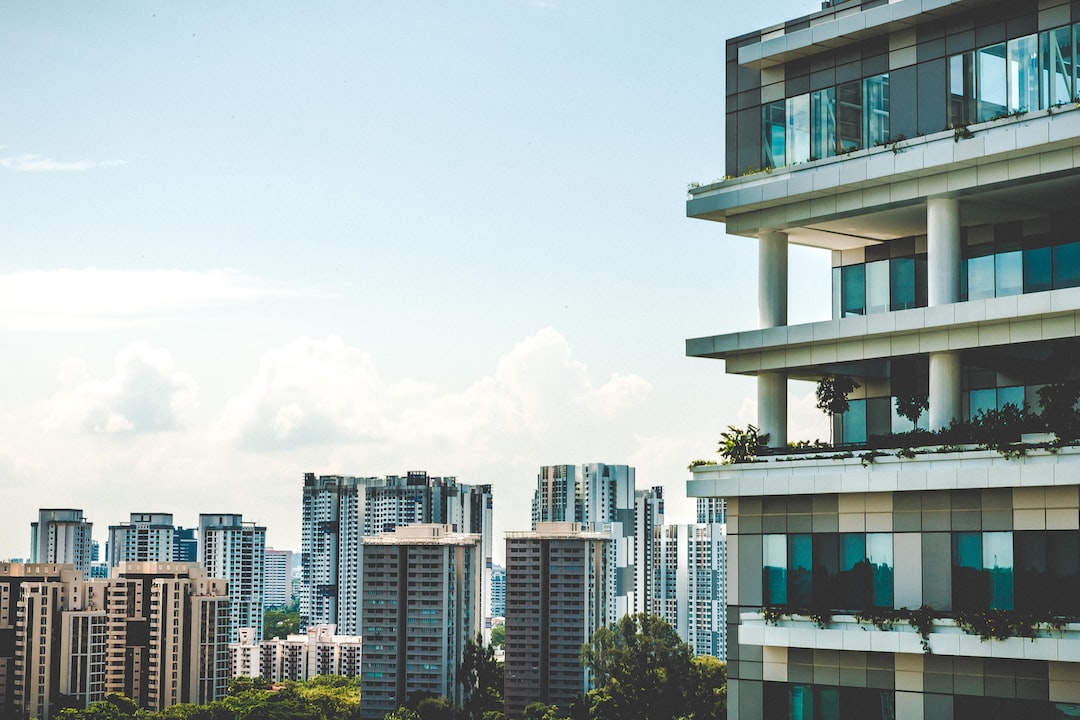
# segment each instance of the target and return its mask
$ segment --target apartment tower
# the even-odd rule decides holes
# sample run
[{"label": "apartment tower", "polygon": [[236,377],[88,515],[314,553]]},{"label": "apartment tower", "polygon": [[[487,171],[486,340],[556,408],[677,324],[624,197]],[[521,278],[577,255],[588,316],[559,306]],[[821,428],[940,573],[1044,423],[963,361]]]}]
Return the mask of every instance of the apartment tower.
[{"label": "apartment tower", "polygon": [[241,514],[199,514],[199,561],[210,576],[226,578],[229,588],[229,619],[230,625],[229,642],[238,642],[240,628],[255,628],[257,635],[261,638],[263,630],[265,541],[266,528],[244,521]]}]

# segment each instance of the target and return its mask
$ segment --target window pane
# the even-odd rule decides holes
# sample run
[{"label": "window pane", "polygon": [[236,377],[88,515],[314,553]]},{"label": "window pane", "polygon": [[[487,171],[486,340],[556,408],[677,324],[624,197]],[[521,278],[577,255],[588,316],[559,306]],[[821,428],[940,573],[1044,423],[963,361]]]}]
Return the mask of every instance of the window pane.
[{"label": "window pane", "polygon": [[867,398],[867,432],[868,438],[886,435],[892,431],[892,397]]},{"label": "window pane", "polygon": [[967,299],[972,300],[990,298],[994,297],[995,289],[995,259],[993,255],[984,255],[986,256],[969,258],[967,262]]},{"label": "window pane", "polygon": [[786,579],[787,557],[787,547],[786,538],[783,534],[762,535],[763,547],[763,602],[768,605],[785,605],[787,601],[787,583]]},{"label": "window pane", "polygon": [[1080,538],[1075,531],[1051,531],[1046,533],[1046,555],[1047,567],[1052,585],[1047,594],[1051,611],[1057,614],[1075,615],[1080,607]]},{"label": "window pane", "polygon": [[815,607],[836,607],[836,587],[839,569],[838,535],[834,533],[815,533],[813,537],[813,598]]},{"label": "window pane", "polygon": [[1073,56],[1070,29],[1068,26],[1041,33],[1042,82],[1043,88],[1042,107],[1050,107],[1072,101],[1073,65]]},{"label": "window pane", "polygon": [[967,125],[975,119],[972,111],[974,104],[974,56],[973,52],[969,52],[950,57],[948,67],[949,79],[949,123],[953,126]]},{"label": "window pane", "polygon": [[889,311],[889,301],[890,277],[888,260],[866,263],[865,268],[866,302],[866,314],[872,313],[885,312]]},{"label": "window pane", "polygon": [[891,533],[867,533],[866,538],[866,558],[870,568],[872,580],[870,597],[872,606],[877,607],[892,607],[894,586],[893,581],[893,537]]},{"label": "window pane", "polygon": [[812,539],[810,534],[793,534],[788,536],[789,563],[788,568],[788,604],[797,607],[806,607],[812,605],[812,572],[813,568]]},{"label": "window pane", "polygon": [[1051,267],[1051,250],[1048,246],[1040,248],[1028,249],[1023,251],[1024,293],[1044,291],[1052,288]]},{"label": "window pane", "polygon": [[1002,387],[997,389],[997,403],[996,408],[1000,411],[1006,404],[1010,404],[1022,409],[1025,401],[1025,395],[1024,386],[1013,386],[1011,387]]},{"label": "window pane", "polygon": [[762,167],[782,167],[786,164],[785,141],[786,122],[785,117],[785,104],[782,100],[766,104],[762,107],[763,117],[762,122],[763,152]]},{"label": "window pane", "polygon": [[842,317],[865,314],[865,265],[860,264],[841,267],[842,285]]},{"label": "window pane", "polygon": [[1046,609],[1045,600],[1050,597],[1051,587],[1046,565],[1046,533],[1042,531],[1014,532],[1016,598],[1016,609],[1026,612],[1034,612]]},{"label": "window pane", "polygon": [[1019,294],[1023,292],[1023,268],[1022,251],[1016,251],[999,253],[995,255],[996,297]]},{"label": "window pane", "polygon": [[840,711],[839,688],[835,687],[821,687],[819,686],[815,688],[817,696],[816,698],[814,720],[840,720]]},{"label": "window pane", "polygon": [[982,572],[982,534],[977,532],[959,532],[952,535],[953,552],[952,561],[953,600],[954,610],[986,608],[988,591]]},{"label": "window pane", "polygon": [[889,85],[889,78],[888,73],[864,79],[863,97],[865,109],[864,135],[866,146],[871,147],[886,143],[890,137],[890,123],[889,116],[890,108]]},{"label": "window pane", "polygon": [[813,687],[808,685],[792,685],[789,691],[789,713],[788,718],[791,720],[814,720]]},{"label": "window pane", "polygon": [[840,152],[847,152],[862,148],[863,125],[862,84],[859,80],[838,85],[837,90],[837,121]]},{"label": "window pane", "polygon": [[840,537],[840,571],[837,582],[837,594],[836,603],[837,609],[858,609],[867,607],[869,600],[868,588],[870,583],[869,578],[869,567],[866,562],[865,535],[861,533],[842,533]]},{"label": "window pane", "polygon": [[1009,111],[1027,111],[1037,109],[1039,105],[1038,61],[1038,48],[1037,33],[1008,41],[1009,93]]},{"label": "window pane", "polygon": [[891,300],[890,307],[892,311],[915,308],[915,258],[893,258],[889,261],[890,279],[890,294]]},{"label": "window pane", "polygon": [[989,576],[989,597],[990,607],[996,609],[1013,609],[1013,548],[1011,532],[988,532],[983,534],[982,563]]},{"label": "window pane", "polygon": [[810,159],[811,152],[810,143],[810,94],[806,94],[787,99],[786,104],[786,164],[806,162]]},{"label": "window pane", "polygon": [[1080,243],[1075,242],[1053,247],[1052,252],[1053,284],[1055,289],[1080,286]]},{"label": "window pane", "polygon": [[865,443],[867,439],[866,416],[866,400],[849,400],[849,410],[843,414],[843,444],[860,444]]},{"label": "window pane", "polygon": [[1007,88],[1006,45],[1002,43],[977,50],[977,120],[980,122],[1004,116],[1007,111]]},{"label": "window pane", "polygon": [[812,136],[811,159],[819,159],[836,156],[836,149],[835,87],[821,90],[811,93],[811,124]]},{"label": "window pane", "polygon": [[971,389],[969,396],[969,418],[974,418],[978,415],[980,411],[984,412],[997,409],[997,392],[995,388],[989,388],[987,389]]}]

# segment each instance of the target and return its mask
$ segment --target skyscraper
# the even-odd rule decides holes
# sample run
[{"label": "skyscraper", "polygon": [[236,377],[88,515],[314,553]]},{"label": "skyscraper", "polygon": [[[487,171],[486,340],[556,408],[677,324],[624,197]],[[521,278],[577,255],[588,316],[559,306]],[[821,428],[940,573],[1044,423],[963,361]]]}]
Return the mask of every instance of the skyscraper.
[{"label": "skyscraper", "polygon": [[264,607],[269,608],[282,607],[291,603],[292,585],[292,564],[293,552],[289,550],[278,550],[271,548],[266,548],[264,566]]},{"label": "skyscraper", "polygon": [[108,564],[110,568],[118,567],[121,562],[166,562],[174,559],[174,530],[172,514],[162,513],[130,513],[130,522],[109,526],[109,538],[107,546]]},{"label": "skyscraper", "polygon": [[454,532],[450,525],[413,524],[363,539],[363,596],[361,610],[364,644],[362,663],[361,718],[380,720],[417,692],[429,692],[461,705],[463,698],[458,675],[467,641],[475,639],[482,629],[481,606],[483,568],[480,535]]},{"label": "skyscraper", "polygon": [[[727,41],[727,180],[691,190],[687,215],[725,223],[727,233],[756,239],[758,246],[758,328],[687,340],[689,356],[724,359],[726,372],[756,377],[758,422],[768,446],[730,455],[731,465],[694,467],[688,495],[728,499],[729,714],[748,720],[807,717],[912,718],[1066,717],[1080,713],[1080,639],[1068,623],[1080,617],[1080,453],[1073,440],[1080,340],[1080,247],[1074,226],[1080,178],[1080,129],[1076,69],[1080,6],[1061,0],[898,0],[847,0]],[[805,287],[832,304],[831,318],[788,325],[788,266],[790,245],[806,246],[831,256],[831,281]],[[814,380],[834,417],[831,448],[790,446],[788,422],[788,381]],[[1041,417],[1025,417],[1024,404]]]},{"label": "skyscraper", "polygon": [[712,655],[723,661],[727,660],[726,639],[726,527],[721,524],[699,522],[695,524],[668,524],[656,526],[653,530],[652,590],[648,612],[665,619],[696,654]]},{"label": "skyscraper", "polygon": [[259,638],[263,632],[265,539],[266,528],[244,521],[241,514],[199,514],[199,555],[201,563],[209,575],[227,579],[229,589],[229,617],[230,627],[229,642],[237,642],[239,638],[238,629],[248,627],[255,628]]},{"label": "skyscraper", "polygon": [[38,521],[31,523],[31,543],[30,560],[35,563],[71,563],[82,573],[84,578],[89,578],[93,552],[92,523],[84,518],[82,509],[40,509]]}]

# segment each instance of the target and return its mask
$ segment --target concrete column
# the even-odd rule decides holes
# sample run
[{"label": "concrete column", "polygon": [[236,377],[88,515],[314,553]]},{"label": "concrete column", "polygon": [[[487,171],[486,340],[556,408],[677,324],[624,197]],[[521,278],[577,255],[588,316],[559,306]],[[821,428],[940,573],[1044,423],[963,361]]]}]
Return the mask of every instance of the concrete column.
[{"label": "concrete column", "polygon": [[929,421],[931,430],[936,430],[949,425],[952,420],[960,418],[962,411],[961,382],[961,365],[959,353],[954,352],[929,353]]},{"label": "concrete column", "polygon": [[759,232],[759,328],[767,328],[787,325],[788,279],[788,246],[786,233],[764,229]]},{"label": "concrete column", "polygon": [[[788,245],[786,233],[763,228],[759,233],[759,327],[763,329],[787,325],[788,283]],[[758,425],[760,434],[769,434],[768,447],[784,447],[787,442],[787,374],[782,372],[760,372],[757,379],[758,397]]]},{"label": "concrete column", "polygon": [[758,427],[761,434],[769,433],[768,447],[784,447],[787,443],[787,374],[782,372],[760,372],[757,377],[758,409]]},{"label": "concrete column", "polygon": [[946,198],[927,198],[928,305],[933,306],[959,302],[961,249],[960,236],[960,205],[958,199]]}]

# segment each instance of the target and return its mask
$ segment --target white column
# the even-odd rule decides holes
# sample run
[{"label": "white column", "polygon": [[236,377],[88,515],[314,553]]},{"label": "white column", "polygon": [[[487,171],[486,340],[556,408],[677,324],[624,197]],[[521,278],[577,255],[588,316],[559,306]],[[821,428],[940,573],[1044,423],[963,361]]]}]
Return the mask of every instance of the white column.
[{"label": "white column", "polygon": [[927,203],[928,305],[933,306],[959,302],[961,245],[960,240],[960,208],[958,199],[946,198],[928,198]]},{"label": "white column", "polygon": [[[958,302],[960,298],[960,269],[961,257],[960,226],[960,204],[957,198],[927,198],[928,306],[934,306]],[[961,366],[959,354],[953,351],[929,354],[929,413],[930,429],[935,430],[949,425],[952,420],[960,418],[962,409],[961,388]]]},{"label": "white column", "polygon": [[961,389],[961,366],[959,354],[954,352],[929,353],[929,421],[931,430],[936,430],[949,425],[953,420],[961,417],[962,406]]},{"label": "white column", "polygon": [[[763,228],[759,233],[759,328],[781,327],[787,324],[788,284],[788,245],[786,233]],[[757,377],[758,397],[758,425],[760,433],[769,435],[768,447],[784,447],[787,442],[787,374],[782,372],[762,372]]]}]

